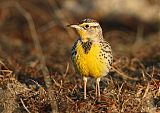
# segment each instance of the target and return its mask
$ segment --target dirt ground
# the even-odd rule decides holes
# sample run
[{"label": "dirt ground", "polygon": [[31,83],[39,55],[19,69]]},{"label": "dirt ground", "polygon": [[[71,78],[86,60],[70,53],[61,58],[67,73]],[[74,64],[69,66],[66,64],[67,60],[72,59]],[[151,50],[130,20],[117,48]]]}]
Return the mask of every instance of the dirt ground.
[{"label": "dirt ground", "polygon": [[[96,0],[91,2],[90,0],[58,0],[26,0],[28,1],[22,0],[0,0],[0,112],[5,113],[87,113],[140,113],[160,113],[160,2],[157,0],[143,0],[140,2],[126,0],[114,1],[112,2],[108,0],[100,2]],[[95,83],[94,79],[90,78],[87,87],[87,100],[83,100],[83,82],[80,76],[74,70],[71,60],[71,49],[74,42],[78,36],[74,30],[65,27],[66,25],[76,23],[85,18],[93,18],[100,22],[105,39],[109,42],[113,50],[114,60],[112,68],[110,72],[107,76],[103,77],[100,83],[101,89],[101,99],[100,101],[95,98]]]}]

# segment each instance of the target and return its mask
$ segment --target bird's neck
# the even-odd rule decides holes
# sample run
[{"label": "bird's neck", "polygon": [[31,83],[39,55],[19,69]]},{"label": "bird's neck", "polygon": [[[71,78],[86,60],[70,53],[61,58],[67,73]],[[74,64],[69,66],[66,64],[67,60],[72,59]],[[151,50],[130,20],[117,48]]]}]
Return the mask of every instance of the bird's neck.
[{"label": "bird's neck", "polygon": [[81,41],[81,45],[83,49],[85,54],[89,54],[88,53],[90,50],[93,43],[91,40],[86,41],[84,42],[85,41]]}]

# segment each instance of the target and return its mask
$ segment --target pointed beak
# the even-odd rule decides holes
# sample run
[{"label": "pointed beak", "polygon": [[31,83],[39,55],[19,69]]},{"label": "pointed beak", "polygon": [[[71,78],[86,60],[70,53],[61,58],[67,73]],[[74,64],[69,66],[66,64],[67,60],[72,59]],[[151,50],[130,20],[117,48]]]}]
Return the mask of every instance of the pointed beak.
[{"label": "pointed beak", "polygon": [[77,29],[81,29],[82,28],[78,25],[76,25],[70,24],[72,25],[68,25],[65,27],[69,27]]}]

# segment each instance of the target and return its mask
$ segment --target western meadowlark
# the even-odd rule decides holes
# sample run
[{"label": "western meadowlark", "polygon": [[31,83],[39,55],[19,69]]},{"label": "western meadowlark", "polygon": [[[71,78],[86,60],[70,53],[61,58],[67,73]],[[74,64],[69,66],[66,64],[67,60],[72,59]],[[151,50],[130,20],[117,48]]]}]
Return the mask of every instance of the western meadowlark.
[{"label": "western meadowlark", "polygon": [[72,60],[76,70],[83,78],[84,84],[84,99],[86,99],[86,92],[87,78],[90,77],[95,78],[96,80],[96,97],[100,97],[100,85],[99,87],[100,78],[108,74],[109,71],[111,67],[112,61],[112,53],[111,48],[108,42],[106,42],[103,38],[102,29],[97,21],[93,19],[85,19],[80,22],[80,23],[73,25],[69,25],[69,27],[75,28],[78,33],[80,37],[78,39],[74,44],[73,48],[72,49]]}]

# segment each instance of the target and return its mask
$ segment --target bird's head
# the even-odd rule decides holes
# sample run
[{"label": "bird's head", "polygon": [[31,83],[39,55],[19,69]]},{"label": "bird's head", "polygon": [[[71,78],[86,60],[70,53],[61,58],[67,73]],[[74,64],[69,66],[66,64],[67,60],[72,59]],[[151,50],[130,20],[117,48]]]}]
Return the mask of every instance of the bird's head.
[{"label": "bird's head", "polygon": [[70,27],[77,29],[76,30],[80,36],[80,37],[83,42],[90,41],[97,41],[101,38],[103,38],[102,34],[102,30],[99,24],[96,20],[92,19],[86,19],[82,20],[80,23],[76,24],[72,24],[67,26]]}]

